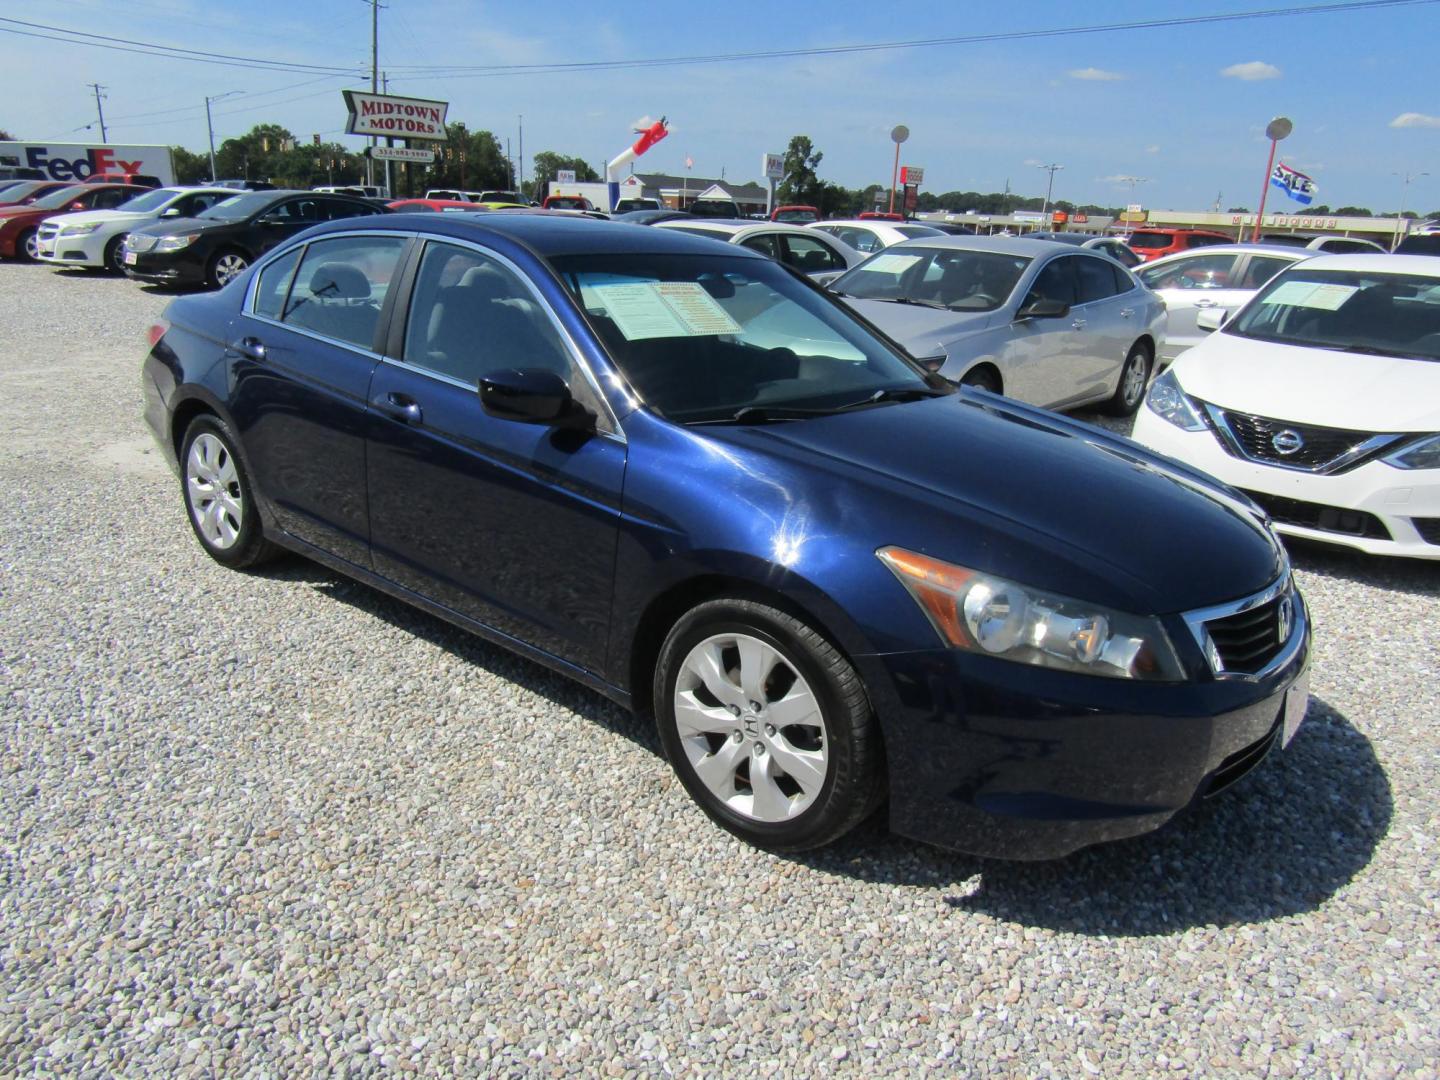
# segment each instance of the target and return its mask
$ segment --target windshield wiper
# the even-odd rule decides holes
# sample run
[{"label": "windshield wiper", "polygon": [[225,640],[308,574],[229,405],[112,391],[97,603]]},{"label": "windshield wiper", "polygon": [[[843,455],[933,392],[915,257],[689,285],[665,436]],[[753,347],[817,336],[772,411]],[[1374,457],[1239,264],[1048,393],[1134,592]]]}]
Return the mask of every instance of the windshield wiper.
[{"label": "windshield wiper", "polygon": [[878,390],[864,399],[824,408],[810,408],[783,406],[750,405],[742,407],[730,416],[690,422],[692,426],[708,424],[760,424],[835,415],[842,412],[889,402],[896,402],[948,395],[948,391],[927,387],[908,387]]},{"label": "windshield wiper", "polygon": [[949,396],[950,391],[929,387],[906,387],[904,388],[891,388],[878,390],[864,399],[836,407],[836,411],[843,411],[881,403],[909,401],[942,396]]},{"label": "windshield wiper", "polygon": [[1403,358],[1416,358],[1415,354],[1366,344],[1351,344],[1344,346],[1330,346],[1338,351],[1368,355],[1372,355]]}]

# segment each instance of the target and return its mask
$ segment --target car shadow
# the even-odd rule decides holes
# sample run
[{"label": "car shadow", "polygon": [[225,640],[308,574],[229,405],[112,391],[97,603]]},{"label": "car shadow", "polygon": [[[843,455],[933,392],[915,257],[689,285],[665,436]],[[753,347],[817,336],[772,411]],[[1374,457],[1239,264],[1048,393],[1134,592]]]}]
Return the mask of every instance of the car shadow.
[{"label": "car shadow", "polygon": [[[1365,868],[1389,827],[1393,810],[1390,783],[1367,738],[1322,699],[1312,697],[1308,714],[1291,744],[1216,798],[1197,804],[1151,835],[1085,849],[1059,860],[1026,863],[979,859],[945,851],[890,834],[882,812],[827,848],[784,857],[818,871],[869,883],[927,889],[952,910],[980,912],[1023,925],[1094,935],[1140,936],[1170,934],[1193,926],[1255,923],[1316,909]],[[307,560],[291,557],[255,573],[272,579],[301,583],[443,649],[464,662],[513,683],[625,738],[659,757],[661,751],[655,725],[573,681],[383,593]]]},{"label": "car shadow", "polygon": [[1440,597],[1440,561],[1372,555],[1353,549],[1299,538],[1285,537],[1284,541],[1296,569],[1358,584],[1430,597]]},{"label": "car shadow", "polygon": [[1017,924],[1090,935],[1142,936],[1171,934],[1195,926],[1223,926],[1266,921],[1316,909],[1365,868],[1388,830],[1394,808],[1389,781],[1367,738],[1326,702],[1312,696],[1306,719],[1291,743],[1222,794],[1192,806],[1153,834],[1082,850],[1059,860],[1032,863],[974,859],[887,836],[878,822],[803,860],[816,869],[897,885],[928,887],[944,893],[943,902],[955,910],[980,912]]}]

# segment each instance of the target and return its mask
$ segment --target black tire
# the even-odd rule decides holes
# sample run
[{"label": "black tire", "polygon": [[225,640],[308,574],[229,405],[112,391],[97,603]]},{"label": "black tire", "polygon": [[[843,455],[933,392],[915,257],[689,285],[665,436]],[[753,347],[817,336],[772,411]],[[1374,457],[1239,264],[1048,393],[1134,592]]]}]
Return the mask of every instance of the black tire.
[{"label": "black tire", "polygon": [[[860,677],[850,663],[826,638],[798,618],[764,604],[735,597],[709,601],[691,610],[673,626],[660,651],[653,680],[653,705],[665,754],[686,790],[713,821],[755,846],[778,852],[801,851],[830,843],[855,827],[878,806],[884,795],[883,750],[879,728]],[[757,639],[777,651],[790,670],[782,673],[778,663],[772,672],[802,677],[819,706],[823,727],[824,778],[804,809],[784,821],[763,821],[732,808],[704,783],[687,753],[686,742],[677,725],[675,697],[685,661],[695,647],[710,638],[732,634]],[[763,726],[768,740],[777,733],[762,721],[773,700],[763,705],[753,732],[745,733],[738,718],[732,740],[741,746],[759,745]],[[790,799],[808,797],[782,770],[781,779],[797,789]],[[728,738],[701,736],[718,739],[722,751]],[[692,733],[688,742],[693,749],[697,741]],[[782,736],[796,729],[785,727]],[[719,754],[712,742],[712,757]],[[750,776],[747,763],[741,769]]]},{"label": "black tire", "polygon": [[960,385],[974,387],[985,390],[998,395],[1002,394],[1002,387],[998,376],[993,369],[983,366],[972,369],[964,374],[960,381]]},{"label": "black tire", "polygon": [[15,250],[17,258],[25,262],[39,262],[38,249],[38,229],[31,228],[24,231],[17,237]]},{"label": "black tire", "polygon": [[[251,260],[245,253],[232,248],[219,250],[212,256],[207,265],[206,278],[207,287],[211,289],[219,289],[248,268]],[[238,268],[231,274],[231,269],[237,264]]]},{"label": "black tire", "polygon": [[126,237],[124,233],[112,239],[106,246],[103,261],[105,270],[114,274],[123,274],[123,265],[120,249]]},{"label": "black tire", "polygon": [[1153,365],[1153,356],[1150,347],[1143,341],[1137,341],[1132,346],[1122,366],[1115,394],[1101,407],[1106,414],[1119,417],[1131,416],[1137,411],[1146,394]]},{"label": "black tire", "polygon": [[[233,569],[251,568],[273,559],[282,551],[265,538],[256,498],[242,459],[236,451],[237,441],[226,424],[218,417],[208,414],[197,417],[185,431],[180,454],[182,498],[187,518],[200,545],[215,561]],[[192,453],[202,439],[207,440],[199,452],[203,458],[208,452],[225,483],[192,483],[192,474],[201,471],[202,461],[192,461]],[[205,498],[205,492],[223,488],[229,500],[206,513],[217,500]],[[213,521],[220,535],[212,537],[201,523],[202,519]],[[231,508],[238,503],[238,516]]]}]

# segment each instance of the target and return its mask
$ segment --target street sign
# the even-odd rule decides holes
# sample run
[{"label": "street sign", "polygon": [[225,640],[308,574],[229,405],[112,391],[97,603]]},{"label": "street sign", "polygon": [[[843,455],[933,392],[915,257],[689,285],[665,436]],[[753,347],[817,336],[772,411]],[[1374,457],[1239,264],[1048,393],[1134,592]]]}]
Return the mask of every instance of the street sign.
[{"label": "street sign", "polygon": [[1127,205],[1126,212],[1130,214],[1140,214],[1143,210],[1143,205],[1133,203]]},{"label": "street sign", "polygon": [[922,167],[912,166],[901,166],[900,179],[902,185],[919,185],[923,182],[924,170]]},{"label": "street sign", "polygon": [[448,138],[445,127],[445,120],[448,109],[447,102],[382,95],[344,89],[343,94],[349,113],[345,132],[357,135],[444,141]]},{"label": "street sign", "polygon": [[766,178],[778,181],[782,179],[784,175],[783,155],[766,153],[763,157],[762,164],[762,173]]},{"label": "street sign", "polygon": [[576,184],[576,170],[557,170],[555,179],[558,184]]},{"label": "street sign", "polygon": [[377,145],[368,149],[369,156],[375,160],[428,164],[433,162],[435,155],[433,150],[421,148],[395,147]]}]

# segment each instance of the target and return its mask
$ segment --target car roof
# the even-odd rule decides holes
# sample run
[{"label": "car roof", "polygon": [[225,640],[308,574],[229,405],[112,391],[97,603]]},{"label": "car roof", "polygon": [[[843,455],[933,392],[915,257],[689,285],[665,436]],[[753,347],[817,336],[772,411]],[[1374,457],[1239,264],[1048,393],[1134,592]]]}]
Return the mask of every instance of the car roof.
[{"label": "car roof", "polygon": [[1244,243],[1211,245],[1172,253],[1137,267],[1137,271],[1143,269],[1147,270],[1155,266],[1206,255],[1219,254],[1239,254],[1250,253],[1273,257],[1290,258],[1296,261],[1304,261],[1315,257],[1314,250],[1303,247],[1279,244],[1253,243]]},{"label": "car roof", "polygon": [[811,231],[801,226],[780,222],[726,219],[702,219],[678,219],[656,222],[656,228],[686,229],[703,229],[707,231],[732,235],[781,232],[808,235]]},{"label": "car roof", "polygon": [[991,252],[1006,255],[1036,258],[1055,253],[1076,254],[1076,245],[1053,241],[1033,239],[1026,237],[977,236],[943,234],[939,236],[911,238],[889,250],[897,250],[903,247],[926,247]]},{"label": "car roof", "polygon": [[1440,280],[1440,259],[1434,256],[1381,253],[1350,254],[1321,254],[1306,260],[1306,269],[1429,276]]},{"label": "car roof", "polygon": [[[714,241],[696,237],[674,229],[638,228],[630,224],[538,211],[510,211],[486,214],[385,214],[359,219],[352,218],[319,226],[315,235],[337,231],[408,228],[458,239],[502,238],[524,246],[541,257],[580,254],[648,253],[673,254],[715,254]],[[735,257],[767,258],[742,247],[733,247]]]}]

